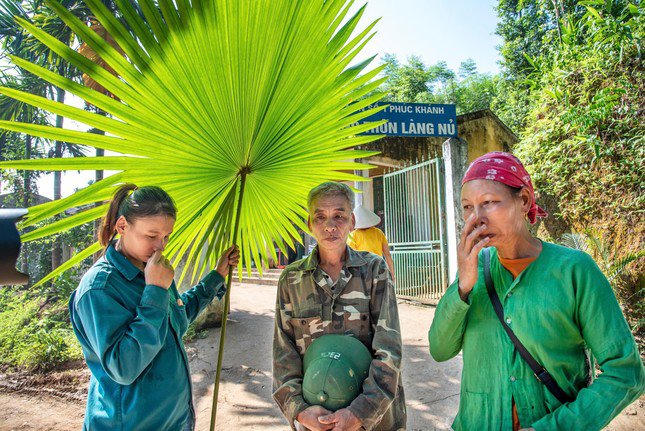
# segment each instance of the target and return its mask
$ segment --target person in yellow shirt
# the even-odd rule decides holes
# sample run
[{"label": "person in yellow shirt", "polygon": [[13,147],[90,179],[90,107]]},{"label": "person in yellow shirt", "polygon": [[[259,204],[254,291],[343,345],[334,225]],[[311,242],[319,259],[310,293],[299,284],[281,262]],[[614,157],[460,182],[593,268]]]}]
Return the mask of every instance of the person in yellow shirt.
[{"label": "person in yellow shirt", "polygon": [[395,278],[394,267],[387,239],[383,231],[376,227],[381,221],[380,217],[370,210],[361,205],[355,208],[354,213],[356,221],[355,226],[355,230],[350,233],[347,242],[350,247],[358,251],[368,251],[384,258],[390,271],[393,281]]}]

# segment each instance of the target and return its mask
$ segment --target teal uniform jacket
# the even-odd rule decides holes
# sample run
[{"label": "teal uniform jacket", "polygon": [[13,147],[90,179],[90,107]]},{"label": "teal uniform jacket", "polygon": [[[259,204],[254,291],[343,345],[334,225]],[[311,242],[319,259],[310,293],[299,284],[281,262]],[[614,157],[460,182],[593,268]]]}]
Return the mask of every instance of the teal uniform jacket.
[{"label": "teal uniform jacket", "polygon": [[[500,264],[496,250],[491,248],[491,275],[504,309],[505,320],[533,357],[550,372],[564,391],[576,401],[562,405],[534,375],[529,367],[518,354],[495,313],[485,287],[481,254],[478,279],[466,303],[459,298],[457,280],[451,285],[439,303],[429,332],[430,352],[437,361],[445,361],[463,351],[463,367],[459,410],[453,425],[454,430],[512,431],[512,398],[516,402],[521,427],[538,430],[599,431],[615,416],[643,393],[645,386],[645,371],[636,344],[610,285],[591,257],[579,251],[544,242],[542,252],[516,279]],[[588,352],[594,356],[603,372],[588,386],[589,367]]]},{"label": "teal uniform jacket", "polygon": [[174,282],[168,290],[154,285],[146,285],[143,273],[110,245],[105,253],[84,276],[69,302],[71,321],[91,372],[84,429],[93,431],[114,430],[180,430],[194,421],[189,365],[182,339],[190,323],[216,297],[221,298],[225,292],[224,279],[213,270],[193,288],[179,296]]}]

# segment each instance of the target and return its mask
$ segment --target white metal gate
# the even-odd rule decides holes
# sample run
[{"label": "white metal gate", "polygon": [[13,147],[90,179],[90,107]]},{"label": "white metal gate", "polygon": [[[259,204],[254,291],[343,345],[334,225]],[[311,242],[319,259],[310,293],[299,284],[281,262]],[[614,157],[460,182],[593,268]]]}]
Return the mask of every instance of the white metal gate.
[{"label": "white metal gate", "polygon": [[442,159],[434,159],[384,175],[383,179],[385,228],[393,259],[396,278],[396,292],[398,296],[426,303],[435,303],[441,298],[447,287],[446,230],[444,203],[444,181]]}]

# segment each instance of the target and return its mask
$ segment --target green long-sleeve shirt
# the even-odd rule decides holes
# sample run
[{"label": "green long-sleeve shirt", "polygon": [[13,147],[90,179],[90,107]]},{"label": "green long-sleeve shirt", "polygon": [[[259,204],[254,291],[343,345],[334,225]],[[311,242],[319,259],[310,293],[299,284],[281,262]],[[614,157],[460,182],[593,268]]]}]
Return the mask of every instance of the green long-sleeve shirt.
[{"label": "green long-sleeve shirt", "polygon": [[[437,361],[445,361],[463,351],[463,367],[459,410],[452,427],[456,430],[512,430],[512,398],[514,398],[522,427],[533,427],[536,431],[555,430],[599,430],[628,405],[642,394],[645,388],[645,371],[635,342],[610,285],[593,260],[586,253],[544,242],[542,252],[516,279],[500,264],[496,250],[491,248],[491,275],[504,309],[505,320],[532,355],[551,373],[563,390],[576,400],[563,406],[534,376],[530,368],[519,355],[499,322],[486,291],[481,255],[478,280],[466,303],[458,295],[458,280],[453,283],[439,303],[429,332],[430,352]],[[603,372],[587,387],[589,364],[587,358],[590,351]]]}]

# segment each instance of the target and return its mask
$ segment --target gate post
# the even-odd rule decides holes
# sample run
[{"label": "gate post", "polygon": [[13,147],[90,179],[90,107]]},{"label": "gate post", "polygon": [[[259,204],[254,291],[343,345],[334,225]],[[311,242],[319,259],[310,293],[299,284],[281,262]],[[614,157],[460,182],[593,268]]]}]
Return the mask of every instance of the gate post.
[{"label": "gate post", "polygon": [[[363,193],[355,193],[355,206],[363,205],[366,209],[372,210],[374,209],[373,186],[372,180],[366,181],[354,181],[354,187]],[[354,170],[354,174],[369,179],[369,170]],[[357,162],[364,162],[364,159],[358,159]]]},{"label": "gate post", "polygon": [[457,274],[457,245],[464,223],[460,197],[461,181],[468,166],[468,144],[464,139],[458,138],[450,138],[443,143],[443,158],[445,170],[445,183],[446,189],[445,198],[448,265],[449,284],[453,281]]}]

